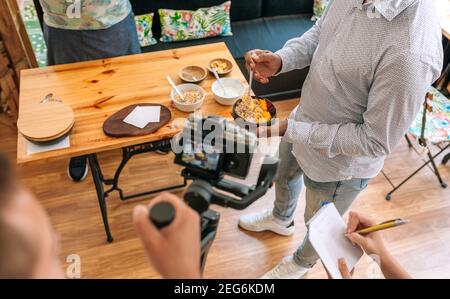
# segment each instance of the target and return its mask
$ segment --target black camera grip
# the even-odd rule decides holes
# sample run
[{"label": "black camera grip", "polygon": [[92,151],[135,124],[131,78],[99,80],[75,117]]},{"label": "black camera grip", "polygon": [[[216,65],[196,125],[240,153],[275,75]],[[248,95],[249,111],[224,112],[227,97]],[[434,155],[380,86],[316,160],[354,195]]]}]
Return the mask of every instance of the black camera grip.
[{"label": "black camera grip", "polygon": [[170,225],[175,217],[175,210],[172,204],[167,202],[160,202],[156,204],[149,210],[149,220],[159,229],[160,229],[169,225]]}]

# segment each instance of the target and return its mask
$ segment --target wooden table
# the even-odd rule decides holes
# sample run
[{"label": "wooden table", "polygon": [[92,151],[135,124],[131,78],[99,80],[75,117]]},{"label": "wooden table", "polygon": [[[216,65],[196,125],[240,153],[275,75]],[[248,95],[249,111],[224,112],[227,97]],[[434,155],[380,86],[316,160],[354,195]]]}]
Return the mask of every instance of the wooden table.
[{"label": "wooden table", "polygon": [[[196,65],[206,66],[209,61],[218,57],[230,59],[235,67],[229,76],[237,78],[247,85],[244,77],[224,42],[212,44],[134,55],[26,70],[22,71],[19,104],[19,112],[27,106],[42,100],[50,92],[74,109],[75,116],[75,124],[70,134],[70,148],[28,155],[27,150],[27,141],[19,132],[18,137],[17,160],[19,164],[42,160],[63,159],[87,155],[97,193],[108,242],[113,240],[109,227],[106,204],[106,197],[110,191],[117,191],[123,200],[184,186],[184,184],[127,196],[124,196],[118,185],[121,170],[132,156],[139,153],[170,148],[170,139],[180,130],[172,126],[172,122],[175,118],[186,118],[189,114],[177,110],[171,106],[170,92],[171,88],[165,77],[169,74],[176,83],[182,83],[178,75],[183,66]],[[135,103],[158,103],[169,107],[172,113],[172,121],[153,134],[136,137],[115,138],[106,136],[102,129],[103,122],[118,110]],[[96,153],[114,149],[123,149],[123,159],[112,179],[104,179]],[[205,115],[217,115],[230,117],[231,107],[217,104],[211,91],[211,86],[215,79],[209,74],[200,85],[206,90],[206,97],[200,112]],[[105,184],[113,187],[104,192]]]}]

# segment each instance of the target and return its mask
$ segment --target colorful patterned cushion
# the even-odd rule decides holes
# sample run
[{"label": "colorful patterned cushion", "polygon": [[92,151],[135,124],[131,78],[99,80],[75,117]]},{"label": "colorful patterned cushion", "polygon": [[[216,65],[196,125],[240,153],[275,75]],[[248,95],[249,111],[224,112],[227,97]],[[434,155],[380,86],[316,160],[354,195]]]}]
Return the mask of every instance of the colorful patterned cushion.
[{"label": "colorful patterned cushion", "polygon": [[139,42],[141,47],[144,47],[156,44],[157,43],[152,33],[152,26],[154,13],[148,13],[150,14],[138,15],[140,16],[135,16],[136,28],[138,34]]},{"label": "colorful patterned cushion", "polygon": [[[433,99],[427,102],[432,108],[431,112],[427,111],[426,119],[425,132],[425,139],[433,144],[446,141],[450,141],[450,100],[446,98],[443,94],[433,87],[432,87],[430,91],[433,95]],[[411,127],[409,128],[409,132],[416,137],[420,137],[421,133],[422,124],[423,108],[423,104],[420,111],[417,115]]]},{"label": "colorful patterned cushion", "polygon": [[314,14],[312,18],[313,21],[315,21],[319,19],[322,15],[324,12],[330,1],[331,0],[314,0],[314,4],[313,9]]},{"label": "colorful patterned cushion", "polygon": [[161,41],[166,42],[179,41],[204,38],[216,36],[227,36],[232,35],[230,23],[230,11],[231,1],[228,1],[220,5],[207,8],[201,8],[195,11],[185,10],[181,10],[159,9],[159,13],[161,22]]}]

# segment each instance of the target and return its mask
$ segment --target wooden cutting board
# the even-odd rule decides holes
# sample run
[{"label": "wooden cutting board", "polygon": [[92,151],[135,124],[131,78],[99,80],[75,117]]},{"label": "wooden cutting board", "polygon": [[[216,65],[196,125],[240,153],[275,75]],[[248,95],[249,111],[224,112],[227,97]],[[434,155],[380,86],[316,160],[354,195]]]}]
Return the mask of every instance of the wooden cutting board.
[{"label": "wooden cutting board", "polygon": [[40,142],[45,142],[55,140],[68,133],[73,127],[75,120],[74,113],[71,107],[59,101],[47,101],[25,106],[20,111],[19,118],[17,124],[19,132],[29,140]]},{"label": "wooden cutting board", "polygon": [[[103,130],[106,135],[113,137],[118,137],[139,136],[151,134],[168,123],[171,119],[171,114],[170,110],[166,107],[162,105],[158,104],[146,103],[136,104],[130,105],[122,109],[111,116],[104,122],[103,126]],[[145,127],[141,129],[122,121],[126,118],[131,111],[138,106],[161,106],[160,119],[160,123],[150,123]]]}]

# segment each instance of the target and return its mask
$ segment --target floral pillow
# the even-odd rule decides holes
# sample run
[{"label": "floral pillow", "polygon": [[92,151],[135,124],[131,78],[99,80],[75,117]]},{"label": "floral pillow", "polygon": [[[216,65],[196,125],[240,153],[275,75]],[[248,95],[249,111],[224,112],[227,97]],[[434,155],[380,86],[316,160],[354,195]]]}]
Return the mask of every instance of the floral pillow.
[{"label": "floral pillow", "polygon": [[201,8],[195,11],[183,10],[159,9],[159,13],[161,22],[161,41],[164,42],[180,41],[218,36],[227,36],[232,35],[230,21],[230,11],[231,1],[228,1],[220,5],[207,8]]},{"label": "floral pillow", "polygon": [[322,15],[324,12],[330,1],[331,0],[314,0],[313,10],[314,16],[313,14],[312,20],[315,21],[319,19]]},{"label": "floral pillow", "polygon": [[140,45],[142,47],[144,47],[156,44],[157,42],[153,36],[151,28],[152,28],[153,18],[154,14],[153,13],[149,13],[149,14],[140,15],[135,17],[136,28]]}]

